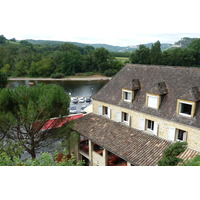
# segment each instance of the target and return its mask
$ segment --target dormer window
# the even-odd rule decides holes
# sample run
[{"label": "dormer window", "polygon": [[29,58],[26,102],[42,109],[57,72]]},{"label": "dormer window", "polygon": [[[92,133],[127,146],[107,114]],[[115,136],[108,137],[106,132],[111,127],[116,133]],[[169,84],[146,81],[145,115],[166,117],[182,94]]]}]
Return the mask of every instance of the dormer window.
[{"label": "dormer window", "polygon": [[123,89],[122,92],[122,98],[123,100],[128,102],[132,102],[132,97],[133,91],[131,91]]},{"label": "dormer window", "polygon": [[195,102],[189,101],[179,100],[178,98],[177,103],[177,114],[188,117],[193,117],[194,115],[196,104]]},{"label": "dormer window", "polygon": [[166,86],[165,82],[158,82],[160,83],[156,83],[152,88],[150,88],[146,94],[146,106],[149,107],[156,109],[158,109],[161,103],[161,97],[163,97],[168,93],[167,84]]},{"label": "dormer window", "polygon": [[122,89],[122,100],[128,102],[132,102],[138,90],[140,90],[141,86],[140,85],[140,81],[137,79],[133,79],[133,80],[127,83],[126,84]]},{"label": "dormer window", "polygon": [[146,103],[147,107],[154,108],[154,109],[158,109],[160,104],[160,96],[158,95],[148,94],[147,92],[146,97]]},{"label": "dormer window", "polygon": [[194,117],[196,106],[197,102],[200,101],[200,92],[197,86],[195,87],[193,87],[186,91],[180,96],[178,97],[177,102],[177,106],[176,113],[183,116],[188,117]]}]

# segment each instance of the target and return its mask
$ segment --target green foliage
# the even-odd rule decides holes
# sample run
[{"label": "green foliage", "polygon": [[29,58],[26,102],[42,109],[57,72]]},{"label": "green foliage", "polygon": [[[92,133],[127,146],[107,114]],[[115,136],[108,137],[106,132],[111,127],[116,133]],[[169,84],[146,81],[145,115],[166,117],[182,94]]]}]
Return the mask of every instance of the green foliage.
[{"label": "green foliage", "polygon": [[196,155],[195,157],[190,159],[182,165],[186,166],[200,166],[200,155]]},{"label": "green foliage", "polygon": [[168,148],[164,150],[162,157],[159,161],[158,164],[158,166],[175,166],[184,161],[182,160],[184,159],[178,158],[178,154],[179,155],[186,150],[187,146],[187,142],[177,142],[175,143],[174,143],[168,147]]},{"label": "green foliage", "polygon": [[57,74],[53,74],[52,73],[51,78],[64,78],[66,76],[64,74],[60,73],[55,73]]},{"label": "green foliage", "polygon": [[146,64],[164,65],[175,66],[189,66],[200,67],[200,39],[194,39],[187,48],[170,48],[162,52],[161,49],[161,45],[159,41],[158,41],[152,45],[151,49],[148,48],[143,45],[140,45],[138,50],[135,50],[131,55],[130,59],[131,63]]},{"label": "green foliage", "polygon": [[150,52],[149,48],[145,47],[144,45],[140,45],[139,48],[139,49],[132,53],[131,58],[130,56],[131,63],[146,64],[150,64]]},{"label": "green foliage", "polygon": [[4,44],[8,41],[7,40],[4,36],[5,35],[0,35],[0,44]]},{"label": "green foliage", "polygon": [[[70,101],[69,97],[61,87],[55,85],[51,85],[39,84],[39,85],[32,87],[21,86],[17,87],[13,90],[9,89],[4,89],[0,90],[0,111],[2,120],[0,124],[0,133],[4,133],[3,138],[6,134],[6,137],[13,141],[19,141],[22,145],[25,151],[27,151],[34,158],[36,149],[49,144],[58,139],[52,136],[57,134],[57,136],[62,135],[66,133],[67,125],[62,128],[54,130],[54,132],[49,132],[48,130],[40,131],[49,119],[53,117],[59,117],[61,121],[63,115],[68,115],[68,110]],[[54,123],[54,127],[61,122],[58,120]],[[9,127],[6,132],[6,127]]]},{"label": "green foliage", "polygon": [[109,69],[105,71],[104,70],[104,75],[108,77],[111,77],[115,75],[118,71],[114,69]]},{"label": "green foliage", "polygon": [[0,166],[12,166],[14,164],[20,163],[20,154],[22,153],[22,149],[20,145],[18,144],[20,143],[14,143],[10,141],[4,139],[4,140],[0,142]]},{"label": "green foliage", "polygon": [[186,48],[195,40],[199,38],[193,38],[185,37],[180,40],[174,43],[176,45],[181,45],[182,48]]},{"label": "green foliage", "polygon": [[63,153],[54,152],[56,153],[52,154],[45,152],[39,154],[35,159],[29,158],[25,160],[21,160],[20,157],[20,155],[14,151],[16,154],[14,155],[9,152],[11,151],[0,151],[0,166],[81,166],[85,163],[82,161],[76,161],[74,155],[70,155],[65,149],[61,152]]},{"label": "green foliage", "polygon": [[7,77],[8,76],[4,73],[0,71],[0,89],[5,88],[8,82]]},{"label": "green foliage", "polygon": [[159,41],[157,41],[157,42],[153,44],[151,48],[150,53],[151,64],[153,64],[157,65],[161,63],[162,62],[162,58],[161,45]]}]

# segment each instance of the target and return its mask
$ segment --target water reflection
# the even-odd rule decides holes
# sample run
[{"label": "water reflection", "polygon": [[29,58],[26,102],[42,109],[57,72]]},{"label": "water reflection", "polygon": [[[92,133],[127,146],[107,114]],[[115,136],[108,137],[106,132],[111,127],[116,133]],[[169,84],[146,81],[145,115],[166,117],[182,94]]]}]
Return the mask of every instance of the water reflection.
[{"label": "water reflection", "polygon": [[89,81],[46,81],[30,80],[32,81],[27,80],[23,81],[9,81],[8,84],[8,88],[14,88],[17,86],[21,85],[25,85],[28,87],[39,84],[40,83],[51,84],[55,84],[60,86],[63,87],[68,94],[71,93],[71,96],[90,96],[94,94],[105,85],[108,81],[108,80]]}]

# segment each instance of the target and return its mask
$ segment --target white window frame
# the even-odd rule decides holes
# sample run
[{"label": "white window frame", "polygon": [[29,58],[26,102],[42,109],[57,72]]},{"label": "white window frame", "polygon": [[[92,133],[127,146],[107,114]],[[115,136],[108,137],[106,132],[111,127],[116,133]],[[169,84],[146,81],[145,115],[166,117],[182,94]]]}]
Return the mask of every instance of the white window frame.
[{"label": "white window frame", "polygon": [[[100,105],[99,107],[98,105],[98,114],[101,115],[105,116],[106,117],[111,118],[111,111],[110,107],[106,106],[104,106]],[[107,114],[105,114],[105,108],[107,108]]]},{"label": "white window frame", "polygon": [[[154,125],[155,122],[151,120],[150,120],[147,119],[146,122],[146,130],[152,132],[154,131]],[[151,123],[151,127],[152,125],[153,129],[149,128],[148,127],[148,122],[150,121]]]},{"label": "white window frame", "polygon": [[168,140],[174,141],[178,141],[185,142],[187,141],[187,137],[188,133],[185,131],[183,136],[183,140],[180,140],[176,137],[178,137],[178,131],[180,130],[182,130],[174,127],[169,127],[168,134]]},{"label": "white window frame", "polygon": [[[121,112],[121,122],[125,124],[126,125],[130,126],[130,114],[125,112]],[[127,120],[124,120],[124,114],[128,115],[127,116]]]},{"label": "white window frame", "polygon": [[[187,141],[187,132],[183,130],[179,129],[176,129],[175,135],[175,139],[176,141],[185,142]],[[178,134],[179,130],[184,131],[183,134],[183,140],[178,139]]]},{"label": "white window frame", "polygon": [[[132,102],[132,91],[126,90],[123,89],[122,92],[123,100],[127,102]],[[125,93],[129,93],[130,97],[130,99],[125,99]]]},{"label": "white window frame", "polygon": [[[154,108],[154,109],[158,109],[159,105],[159,100],[160,100],[159,96],[154,95],[150,94],[146,94],[146,100],[147,102],[146,103],[147,107]],[[153,103],[156,105],[153,106],[149,105],[149,98],[153,98],[156,99],[156,102]]]},{"label": "white window frame", "polygon": [[[193,108],[193,104],[188,102],[180,101],[179,102],[179,114],[183,116],[191,117],[192,115]],[[191,105],[191,114],[189,114],[181,113],[181,108],[182,104],[186,104]]]}]

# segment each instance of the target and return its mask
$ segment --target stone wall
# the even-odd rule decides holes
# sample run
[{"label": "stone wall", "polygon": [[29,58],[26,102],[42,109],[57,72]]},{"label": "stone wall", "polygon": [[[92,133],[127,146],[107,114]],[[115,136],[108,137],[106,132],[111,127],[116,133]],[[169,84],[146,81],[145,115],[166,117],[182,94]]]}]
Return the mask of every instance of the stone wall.
[{"label": "stone wall", "polygon": [[[200,129],[194,127],[179,123],[168,120],[143,113],[138,112],[124,108],[104,103],[99,101],[93,100],[93,112],[98,115],[98,107],[101,106],[105,106],[110,108],[111,110],[110,120],[116,121],[116,115],[117,111],[129,113],[131,117],[130,120],[130,126],[137,129],[140,129],[140,119],[142,118],[156,122],[158,125],[158,132],[157,136],[162,138],[168,140],[168,138],[169,128],[172,127],[183,130],[187,132],[187,137],[188,147],[198,151],[200,151]],[[145,132],[152,134],[154,133],[147,131],[146,131]]]}]

